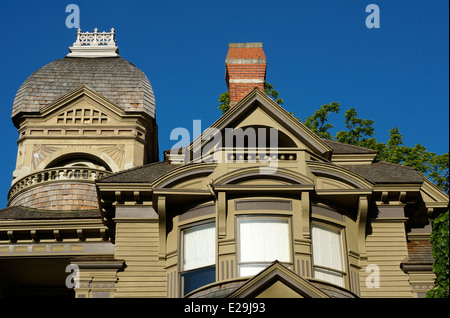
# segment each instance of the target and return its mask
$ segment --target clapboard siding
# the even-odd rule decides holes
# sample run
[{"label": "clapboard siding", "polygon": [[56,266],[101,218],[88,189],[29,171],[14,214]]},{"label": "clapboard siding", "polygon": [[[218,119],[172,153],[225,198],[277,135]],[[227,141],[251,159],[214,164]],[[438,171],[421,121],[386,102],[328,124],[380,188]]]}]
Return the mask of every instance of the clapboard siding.
[{"label": "clapboard siding", "polygon": [[116,242],[115,257],[118,259],[124,259],[126,264],[125,270],[118,273],[118,281],[116,285],[115,297],[166,297],[166,273],[163,262],[159,261],[158,255],[159,249],[159,238],[158,223],[147,223],[118,223],[116,229]]},{"label": "clapboard siding", "polygon": [[374,264],[378,266],[380,273],[379,288],[368,288],[366,285],[366,279],[370,273],[365,272],[365,265],[361,272],[361,297],[395,297],[408,298],[413,296],[409,282],[409,276],[402,271],[399,264],[408,256],[406,237],[404,223],[397,221],[390,222],[386,221],[373,221],[371,224],[371,234],[366,237],[367,265]]}]

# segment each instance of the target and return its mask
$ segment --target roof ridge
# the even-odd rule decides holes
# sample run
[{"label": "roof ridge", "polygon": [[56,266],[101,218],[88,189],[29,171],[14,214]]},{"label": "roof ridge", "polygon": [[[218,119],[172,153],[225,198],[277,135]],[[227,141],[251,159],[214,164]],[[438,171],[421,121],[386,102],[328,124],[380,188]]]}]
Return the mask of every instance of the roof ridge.
[{"label": "roof ridge", "polygon": [[331,140],[324,138],[320,138],[325,142],[329,142],[346,146],[353,148],[361,149],[366,150],[372,151],[374,153],[378,153],[378,151],[370,148],[363,147],[350,144],[340,142],[332,140]]},{"label": "roof ridge", "polygon": [[417,168],[414,167],[401,164],[394,163],[382,160],[376,162],[373,164],[378,164],[380,163],[389,165],[394,166],[405,168],[416,171],[418,171]]},{"label": "roof ridge", "polygon": [[139,166],[119,171],[108,175],[98,179],[95,179],[99,181],[104,180],[105,180],[111,177],[121,175],[125,173],[130,173],[128,172],[134,171],[159,164],[165,163],[170,165],[172,164],[166,161],[157,161],[159,162],[155,162]]},{"label": "roof ridge", "polygon": [[58,210],[51,210],[41,209],[19,205],[17,206],[9,206],[0,210],[1,211],[9,210],[18,209],[26,210],[32,212],[57,213],[62,214],[74,212],[97,212],[101,211],[98,209],[78,210],[62,210],[64,211]]}]

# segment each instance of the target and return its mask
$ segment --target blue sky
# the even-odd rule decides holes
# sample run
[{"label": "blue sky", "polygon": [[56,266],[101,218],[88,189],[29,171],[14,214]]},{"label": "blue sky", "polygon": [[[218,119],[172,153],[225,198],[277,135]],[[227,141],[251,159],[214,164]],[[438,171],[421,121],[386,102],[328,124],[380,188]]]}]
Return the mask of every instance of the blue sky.
[{"label": "blue sky", "polygon": [[[226,91],[224,63],[229,43],[240,42],[262,42],[268,63],[267,81],[274,85],[284,100],[284,108],[303,120],[325,103],[340,102],[342,112],[329,118],[341,130],[344,111],[353,106],[357,109],[359,117],[374,120],[376,138],[386,142],[389,128],[399,127],[406,145],[413,146],[418,143],[439,154],[447,152],[449,141],[449,2],[444,0],[389,0],[324,0],[268,1],[264,0],[192,1],[121,1],[51,0],[45,1],[18,0],[2,2],[0,9],[0,127],[2,155],[0,159],[0,208],[6,207],[6,198],[15,165],[18,134],[10,119],[14,96],[23,81],[37,69],[54,60],[64,57],[75,40],[76,30],[66,28],[66,5],[73,3],[79,5],[82,31],[91,31],[96,27],[101,31],[114,27],[121,56],[137,66],[146,73],[155,91],[160,150],[170,149],[177,141],[170,140],[170,132],[177,127],[184,127],[192,131],[192,121],[200,118],[204,130],[220,116],[217,99],[219,94]],[[373,3],[380,7],[380,29],[366,28],[366,6]]]}]

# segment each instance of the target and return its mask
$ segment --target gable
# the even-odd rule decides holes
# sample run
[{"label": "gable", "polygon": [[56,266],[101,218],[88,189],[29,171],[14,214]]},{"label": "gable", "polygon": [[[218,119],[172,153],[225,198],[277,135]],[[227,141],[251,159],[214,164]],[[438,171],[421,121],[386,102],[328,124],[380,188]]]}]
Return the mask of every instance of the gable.
[{"label": "gable", "polygon": [[248,298],[259,297],[274,298],[281,297],[285,298],[289,297],[296,298],[329,298],[328,294],[322,291],[306,280],[302,278],[287,268],[278,261],[274,261],[270,266],[263,270],[227,297],[232,298]]},{"label": "gable", "polygon": [[42,110],[42,115],[47,125],[107,125],[115,125],[120,123],[120,118],[123,113],[119,108],[85,86],[81,86],[73,91],[57,100],[56,102]]},{"label": "gable", "polygon": [[305,297],[292,288],[285,284],[284,282],[280,281],[276,281],[271,285],[269,286],[259,294],[258,294],[253,297],[258,298],[305,298]]},{"label": "gable", "polygon": [[86,96],[82,96],[75,101],[69,103],[54,111],[49,117],[45,118],[45,123],[49,125],[112,125],[117,124],[120,122],[113,113],[102,105]]},{"label": "gable", "polygon": [[286,140],[284,143],[296,148],[301,149],[307,149],[304,143],[302,143],[300,138],[298,138],[283,125],[275,120],[266,110],[260,107],[258,103],[255,103],[249,110],[246,114],[246,116],[239,121],[237,121],[234,127],[228,127],[231,128],[240,128],[244,130],[250,127],[255,129],[255,132],[258,132],[258,129],[265,128],[275,128],[278,132],[278,146],[284,146],[282,138]]},{"label": "gable", "polygon": [[[196,150],[201,149],[203,153],[212,152],[216,149],[226,144],[224,137],[230,130],[235,135],[238,128],[242,129],[242,138],[249,138],[251,134],[260,136],[258,128],[264,127],[276,130],[283,138],[277,137],[284,143],[298,150],[306,150],[328,160],[333,149],[320,138],[265,94],[257,89],[255,89],[223,115],[186,148],[191,155]],[[265,142],[266,147],[269,147],[269,142]],[[245,130],[253,127],[253,131]],[[268,141],[270,137],[265,135]],[[255,145],[254,141],[251,145]]]}]

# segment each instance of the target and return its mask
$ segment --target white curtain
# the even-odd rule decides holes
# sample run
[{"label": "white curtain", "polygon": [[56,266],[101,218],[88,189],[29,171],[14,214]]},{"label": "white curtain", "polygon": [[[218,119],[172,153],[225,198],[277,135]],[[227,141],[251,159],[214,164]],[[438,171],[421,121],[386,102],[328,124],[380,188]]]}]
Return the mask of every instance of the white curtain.
[{"label": "white curtain", "polygon": [[318,268],[314,268],[314,277],[321,280],[340,286],[344,287],[344,282],[343,275],[339,273],[323,269]]},{"label": "white curtain", "polygon": [[[325,228],[314,226],[312,226],[312,233],[313,261],[314,265],[324,266],[336,270],[343,271],[342,244],[340,232]],[[343,286],[343,274],[320,268],[314,268],[314,277],[329,282]]]},{"label": "white curtain", "polygon": [[[239,225],[239,262],[249,264],[240,264],[240,275],[244,276],[256,274],[272,262],[276,260],[283,262],[291,262],[291,242],[289,236],[289,224],[287,219],[263,218],[255,217],[253,218],[240,218],[238,223]],[[250,264],[256,262],[262,262],[266,264]]]},{"label": "white curtain", "polygon": [[215,223],[208,223],[208,224],[197,226],[183,231],[183,270],[190,270],[215,264],[215,249],[216,251],[215,227]]}]

